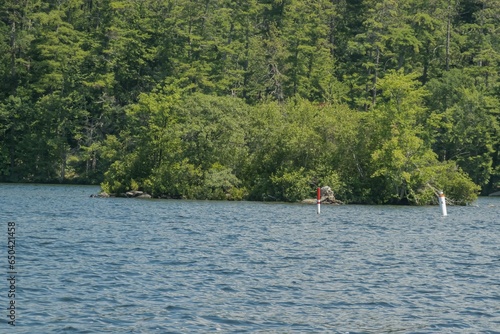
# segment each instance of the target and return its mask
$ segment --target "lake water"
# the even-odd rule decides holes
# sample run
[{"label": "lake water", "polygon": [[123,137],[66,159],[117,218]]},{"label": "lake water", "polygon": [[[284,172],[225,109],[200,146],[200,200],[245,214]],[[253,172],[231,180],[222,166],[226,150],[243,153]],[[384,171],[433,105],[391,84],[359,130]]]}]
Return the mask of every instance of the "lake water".
[{"label": "lake water", "polygon": [[448,217],[441,217],[439,207],[371,206],[322,206],[322,214],[316,215],[316,205],[271,203],[89,198],[99,188],[85,186],[19,185],[0,184],[0,270],[7,278],[7,221],[16,222],[16,327],[8,326],[8,280],[2,279],[0,285],[0,333],[449,333],[500,333],[500,198],[481,198],[471,207],[448,207]]}]

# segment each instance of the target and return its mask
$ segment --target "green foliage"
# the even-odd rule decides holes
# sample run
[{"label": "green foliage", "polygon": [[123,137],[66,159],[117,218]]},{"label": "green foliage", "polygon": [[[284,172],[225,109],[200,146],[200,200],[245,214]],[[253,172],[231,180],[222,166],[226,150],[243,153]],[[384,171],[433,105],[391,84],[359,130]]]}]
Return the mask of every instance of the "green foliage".
[{"label": "green foliage", "polygon": [[460,71],[450,71],[443,78],[432,80],[428,86],[431,93],[428,103],[432,110],[428,117],[427,128],[433,140],[433,148],[441,160],[453,160],[470,176],[474,182],[481,186],[487,185],[495,172],[495,146],[498,141],[498,122],[499,102],[496,97],[490,96],[474,85],[470,77]]},{"label": "green foliage", "polygon": [[273,198],[276,200],[292,202],[304,199],[310,195],[309,177],[304,168],[300,168],[296,170],[289,171],[285,169],[278,170],[275,175],[274,173],[270,178],[273,189],[272,193],[274,194]]},{"label": "green foliage", "polygon": [[231,168],[224,167],[219,163],[215,163],[204,173],[203,188],[200,195],[207,199],[225,200],[224,199],[238,200],[242,199],[244,193],[242,191],[238,191],[238,186],[242,183],[233,173]]},{"label": "green foliage", "polygon": [[438,179],[437,183],[443,191],[445,191],[447,197],[451,199],[454,204],[463,205],[469,204],[475,201],[480,190],[480,187],[474,183],[468,175],[457,168],[455,164],[452,162],[445,165],[446,168],[441,175],[441,179]]},{"label": "green foliage", "polygon": [[[422,106],[425,93],[422,88],[418,88],[414,75],[405,75],[395,72],[389,74],[379,82],[382,94],[386,99],[383,103],[378,105],[378,112],[374,115],[382,120],[377,123],[382,126],[380,134],[381,138],[380,146],[372,152],[373,173],[372,177],[378,179],[380,185],[378,190],[381,202],[396,203],[406,202],[416,204],[426,204],[430,202],[430,191],[426,188],[438,185],[449,188],[456,201],[462,204],[470,202],[476,193],[477,189],[470,179],[454,169],[446,168],[441,168],[437,156],[432,150],[429,143],[424,142],[425,133],[420,122],[421,116],[425,110]],[[457,188],[463,189],[464,193],[458,192]],[[444,181],[452,180],[448,183]]]}]

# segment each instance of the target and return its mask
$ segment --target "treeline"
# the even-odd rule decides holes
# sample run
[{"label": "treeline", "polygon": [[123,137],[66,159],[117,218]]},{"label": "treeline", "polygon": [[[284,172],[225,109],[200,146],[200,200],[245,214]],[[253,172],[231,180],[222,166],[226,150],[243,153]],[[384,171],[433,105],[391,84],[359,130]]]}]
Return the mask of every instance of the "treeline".
[{"label": "treeline", "polygon": [[100,183],[108,192],[142,189],[160,197],[189,198],[280,200],[294,201],[309,196],[317,185],[330,184],[340,200],[351,202],[410,203],[424,204],[434,200],[436,189],[443,189],[460,203],[471,202],[481,188],[486,193],[499,185],[500,57],[500,0],[251,0],[247,1],[141,0],[67,0],[49,1],[27,0],[0,0],[0,182],[63,182]]}]

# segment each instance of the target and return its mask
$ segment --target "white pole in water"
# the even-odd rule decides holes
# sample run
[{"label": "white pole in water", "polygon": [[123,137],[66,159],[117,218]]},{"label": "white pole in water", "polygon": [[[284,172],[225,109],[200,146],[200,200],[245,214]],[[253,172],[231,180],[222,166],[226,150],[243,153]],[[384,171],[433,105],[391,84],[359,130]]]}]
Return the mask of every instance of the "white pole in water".
[{"label": "white pole in water", "polygon": [[317,190],[317,214],[320,214],[321,196],[321,188],[318,187]]},{"label": "white pole in water", "polygon": [[439,193],[439,203],[441,210],[443,216],[447,216],[446,200],[445,197],[444,193],[441,190]]}]

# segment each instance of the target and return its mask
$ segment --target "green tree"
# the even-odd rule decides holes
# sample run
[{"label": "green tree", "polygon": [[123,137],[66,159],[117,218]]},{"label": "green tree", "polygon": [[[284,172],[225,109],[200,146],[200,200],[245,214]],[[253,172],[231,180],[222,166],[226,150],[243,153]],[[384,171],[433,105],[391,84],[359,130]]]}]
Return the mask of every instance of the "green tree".
[{"label": "green tree", "polygon": [[[444,178],[436,173],[443,170],[439,165],[436,154],[432,151],[430,145],[422,139],[423,131],[421,120],[425,110],[423,106],[424,88],[418,87],[417,74],[404,75],[400,72],[392,72],[380,81],[380,88],[386,101],[380,104],[374,116],[378,118],[376,122],[381,128],[381,137],[380,146],[372,153],[372,162],[375,170],[372,175],[382,187],[378,189],[380,193],[382,202],[394,202],[398,203],[406,201],[410,203],[425,204],[430,200],[433,189],[438,189],[443,186],[442,182]],[[465,195],[450,189],[444,189],[451,198]],[[465,180],[469,188],[477,191],[476,186],[464,175],[459,178]],[[453,174],[462,172],[453,169],[445,168],[448,173],[447,177],[454,178]],[[454,199],[460,203],[469,202],[470,198],[459,197]]]},{"label": "green tree", "polygon": [[[46,138],[46,142],[51,146],[54,159],[53,163],[58,172],[58,177],[60,182],[64,181],[69,154],[74,145],[75,137],[80,130],[82,119],[87,115],[82,97],[78,92],[86,75],[82,71],[82,64],[89,53],[85,49],[86,39],[83,33],[75,29],[71,20],[78,20],[81,2],[76,0],[61,4],[56,4],[49,6],[47,11],[36,13],[35,22],[38,29],[35,41],[34,57],[38,65],[35,71],[37,80],[33,84],[37,100],[36,107],[40,116],[40,124],[45,124],[46,128],[42,128],[41,138]],[[50,155],[39,159],[49,159]]]},{"label": "green tree", "polygon": [[350,52],[357,54],[360,60],[355,64],[366,70],[366,74],[358,77],[357,89],[364,90],[356,104],[362,106],[365,110],[376,105],[377,97],[377,82],[386,68],[393,68],[397,69],[409,66],[407,62],[412,55],[419,52],[421,45],[420,41],[416,38],[415,33],[408,21],[408,1],[397,1],[391,0],[377,1],[365,0],[366,10],[363,23],[365,29],[360,33],[356,35],[354,39],[349,45]]},{"label": "green tree", "polygon": [[433,139],[433,148],[441,160],[455,160],[464,171],[468,173],[477,184],[484,186],[489,182],[491,176],[494,172],[493,160],[495,151],[495,146],[498,141],[498,119],[494,116],[498,114],[498,100],[486,94],[475,86],[469,76],[458,70],[452,70],[441,79],[433,80],[427,85],[431,93],[428,99],[428,105],[434,110],[428,117],[428,128]]},{"label": "green tree", "polygon": [[[330,109],[317,106],[302,98],[298,98],[290,100],[283,104],[275,102],[257,106],[251,116],[250,133],[248,142],[250,157],[246,181],[250,190],[250,198],[260,200],[276,200],[295,201],[310,196],[316,187],[338,179],[332,163],[332,152],[335,146],[329,125],[336,121],[328,114]],[[334,184],[327,184],[337,191],[342,191],[341,181]]]},{"label": "green tree", "polygon": [[413,2],[409,8],[408,22],[411,26],[414,32],[415,36],[421,44],[420,51],[414,55],[414,62],[410,65],[416,71],[421,71],[420,81],[425,84],[429,79],[438,76],[445,69],[446,49],[448,35],[447,34],[449,26],[448,21],[452,16],[453,13],[448,0],[443,0],[439,1],[423,1]]},{"label": "green tree", "polygon": [[287,96],[293,96],[298,95],[311,100],[323,101],[331,86],[335,81],[334,75],[335,71],[332,47],[329,40],[331,36],[329,32],[331,20],[335,13],[335,9],[331,1],[293,1],[284,9],[283,30],[283,38],[286,42],[287,57],[285,71],[286,80],[284,89]]},{"label": "green tree", "polygon": [[245,123],[248,118],[246,106],[241,100],[229,97],[225,99],[199,94],[183,96],[183,92],[174,86],[167,85],[149,94],[141,95],[138,103],[131,106],[128,111],[129,129],[121,134],[122,139],[128,142],[126,149],[129,153],[119,156],[106,175],[103,187],[109,192],[123,192],[130,189],[134,182],[140,188],[151,192],[156,196],[196,198],[223,198],[226,194],[238,198],[242,196],[238,190],[243,166],[246,160],[245,131]]},{"label": "green tree", "polygon": [[465,37],[463,56],[468,64],[466,71],[476,80],[475,85],[488,89],[497,84],[499,79],[498,65],[500,64],[500,39],[498,36],[498,29],[500,25],[500,2],[497,0],[481,0],[473,3],[473,7],[468,10],[471,11],[468,21],[460,27],[462,33]]}]

